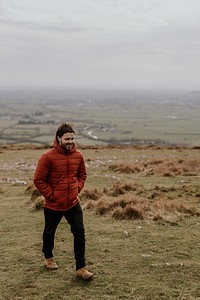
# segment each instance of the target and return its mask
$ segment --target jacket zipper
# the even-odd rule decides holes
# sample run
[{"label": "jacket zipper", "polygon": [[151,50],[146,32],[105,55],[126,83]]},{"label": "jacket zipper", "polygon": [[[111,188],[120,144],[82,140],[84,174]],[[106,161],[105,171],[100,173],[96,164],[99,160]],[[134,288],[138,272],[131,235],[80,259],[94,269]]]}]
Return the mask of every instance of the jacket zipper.
[{"label": "jacket zipper", "polygon": [[68,210],[69,204],[69,160],[68,155],[66,155],[67,159],[67,172],[68,186],[68,196],[67,194],[68,198],[66,203],[66,207]]}]

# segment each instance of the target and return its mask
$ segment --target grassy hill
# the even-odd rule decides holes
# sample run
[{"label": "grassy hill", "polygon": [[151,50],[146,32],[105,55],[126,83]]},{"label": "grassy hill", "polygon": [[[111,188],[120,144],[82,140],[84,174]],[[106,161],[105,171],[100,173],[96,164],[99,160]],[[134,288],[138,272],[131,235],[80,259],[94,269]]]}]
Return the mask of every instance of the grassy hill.
[{"label": "grassy hill", "polygon": [[152,146],[118,147],[82,147],[87,166],[88,178],[84,190],[80,196],[84,212],[87,245],[86,250],[87,263],[90,269],[94,274],[94,279],[90,282],[83,282],[75,278],[72,237],[68,226],[63,219],[57,231],[55,243],[55,256],[59,267],[58,271],[49,272],[43,266],[43,257],[41,253],[41,238],[43,227],[43,209],[37,205],[39,197],[35,198],[30,187],[38,158],[47,149],[30,145],[5,145],[0,147],[0,207],[1,237],[0,252],[1,258],[0,299],[23,299],[28,300],[49,299],[89,299],[93,300],[106,299],[136,299],[140,300],[165,299],[200,299],[199,270],[200,260],[199,256],[200,202],[200,189],[199,185],[200,167],[199,148]]}]

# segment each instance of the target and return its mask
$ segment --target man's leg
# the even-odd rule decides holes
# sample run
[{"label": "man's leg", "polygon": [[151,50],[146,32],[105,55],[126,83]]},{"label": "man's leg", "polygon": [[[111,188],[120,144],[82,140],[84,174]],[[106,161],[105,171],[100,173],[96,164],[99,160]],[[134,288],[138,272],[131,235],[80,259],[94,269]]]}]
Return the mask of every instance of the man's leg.
[{"label": "man's leg", "polygon": [[85,263],[85,231],[83,221],[83,214],[82,209],[80,205],[80,203],[79,202],[76,206],[71,209],[66,213],[64,215],[71,227],[71,231],[74,237],[74,251],[76,263],[76,276],[84,280],[90,280],[93,276],[93,274],[87,270]]},{"label": "man's leg", "polygon": [[43,243],[42,252],[44,253],[45,259],[48,259],[53,257],[54,240],[56,229],[58,225],[62,218],[63,214],[63,213],[57,211],[51,210],[47,208],[44,208],[44,212],[45,224],[43,234]]},{"label": "man's leg", "polygon": [[78,203],[78,204],[64,214],[65,217],[71,227],[71,231],[74,237],[74,252],[76,264],[76,270],[80,269],[85,267],[85,231],[83,221],[83,214],[82,209],[80,205],[80,203]]}]

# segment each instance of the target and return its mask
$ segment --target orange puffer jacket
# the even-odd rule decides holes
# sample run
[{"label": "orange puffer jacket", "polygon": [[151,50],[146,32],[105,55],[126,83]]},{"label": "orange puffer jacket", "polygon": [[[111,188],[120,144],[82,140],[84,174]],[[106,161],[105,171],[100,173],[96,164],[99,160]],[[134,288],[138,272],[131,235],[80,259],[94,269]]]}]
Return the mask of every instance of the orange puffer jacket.
[{"label": "orange puffer jacket", "polygon": [[76,149],[76,145],[70,150],[67,151],[60,147],[58,143],[54,140],[54,147],[42,155],[38,162],[34,176],[34,183],[37,188],[45,198],[45,207],[53,210],[64,211],[68,210],[74,206],[79,202],[78,194],[82,190],[87,176],[84,159],[82,154]]}]

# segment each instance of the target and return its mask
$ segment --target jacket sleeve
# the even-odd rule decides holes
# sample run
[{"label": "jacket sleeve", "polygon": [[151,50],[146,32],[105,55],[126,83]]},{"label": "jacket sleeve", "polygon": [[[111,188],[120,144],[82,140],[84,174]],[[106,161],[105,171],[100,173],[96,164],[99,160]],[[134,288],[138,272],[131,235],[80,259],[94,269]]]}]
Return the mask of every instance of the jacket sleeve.
[{"label": "jacket sleeve", "polygon": [[79,168],[77,172],[78,184],[78,192],[80,193],[84,186],[85,180],[86,182],[87,175],[85,163],[83,156],[82,159],[80,163]]},{"label": "jacket sleeve", "polygon": [[49,186],[48,181],[48,176],[50,169],[50,163],[48,159],[44,154],[39,160],[38,162],[34,176],[34,183],[37,188],[43,196],[51,201],[51,199],[52,201],[54,196],[52,188]]}]

